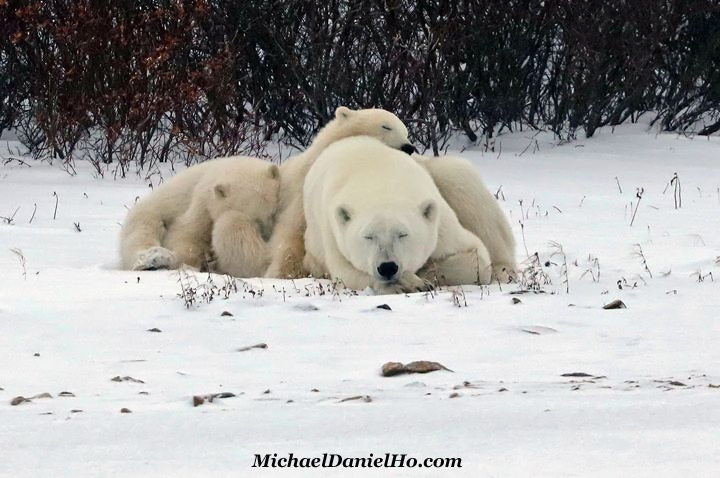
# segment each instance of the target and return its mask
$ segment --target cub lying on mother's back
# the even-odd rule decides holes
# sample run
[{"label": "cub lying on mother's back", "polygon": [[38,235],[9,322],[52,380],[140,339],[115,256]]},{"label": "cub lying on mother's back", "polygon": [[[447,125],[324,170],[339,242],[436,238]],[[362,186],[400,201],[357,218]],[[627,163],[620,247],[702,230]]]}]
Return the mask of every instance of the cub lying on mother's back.
[{"label": "cub lying on mother's back", "polygon": [[461,226],[455,214],[443,198],[428,172],[407,154],[389,147],[374,138],[359,136],[337,141],[320,154],[308,173],[304,186],[304,207],[307,224],[305,235],[306,256],[305,265],[316,277],[326,273],[353,289],[363,289],[369,286],[381,293],[426,290],[429,283],[417,275],[418,270],[431,258],[446,285],[481,283],[489,283],[491,275],[489,254],[482,241]]}]

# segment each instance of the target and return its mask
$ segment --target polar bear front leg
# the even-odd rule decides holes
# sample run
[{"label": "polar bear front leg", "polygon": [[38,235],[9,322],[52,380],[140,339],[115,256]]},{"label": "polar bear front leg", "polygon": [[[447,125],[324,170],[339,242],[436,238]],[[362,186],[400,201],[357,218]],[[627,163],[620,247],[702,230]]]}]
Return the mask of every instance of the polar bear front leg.
[{"label": "polar bear front leg", "polygon": [[[324,249],[325,263],[330,276],[334,280],[338,280],[342,282],[345,287],[356,290],[363,290],[373,285],[373,279],[367,274],[355,268],[342,254],[337,247],[333,240],[324,240]],[[327,236],[323,232],[322,236]]]},{"label": "polar bear front leg", "polygon": [[173,252],[176,258],[176,268],[183,264],[192,268],[201,269],[207,267],[206,260],[210,247],[210,233],[212,222],[206,209],[200,200],[194,199],[188,210],[181,215],[169,228],[164,245]]},{"label": "polar bear front leg", "polygon": [[303,265],[304,269],[308,271],[309,275],[315,278],[327,278],[328,274],[327,267],[323,264],[321,260],[306,250],[305,256],[303,261]]},{"label": "polar bear front leg", "polygon": [[491,269],[488,261],[483,259],[483,255],[487,254],[487,250],[483,248],[475,248],[465,251],[458,252],[446,257],[435,259],[430,259],[418,273],[420,277],[430,282],[439,286],[472,285],[479,285],[491,283]]},{"label": "polar bear front leg", "polygon": [[476,236],[462,227],[458,233],[451,238],[440,238],[438,242],[442,244],[419,272],[420,276],[426,280],[439,285],[451,286],[456,285],[482,285],[491,283],[492,270],[489,253],[483,242]]},{"label": "polar bear front leg", "polygon": [[302,198],[296,198],[280,214],[270,241],[271,261],[265,273],[265,278],[293,279],[307,277],[308,273],[303,266],[303,261],[305,253],[304,236],[306,225],[302,202]]},{"label": "polar bear front leg", "polygon": [[260,277],[267,268],[269,258],[267,244],[263,240],[259,225],[254,221],[242,214],[234,211],[227,211],[215,223],[212,230],[212,250],[215,258],[212,267],[214,272],[224,273],[236,277],[247,278]]}]

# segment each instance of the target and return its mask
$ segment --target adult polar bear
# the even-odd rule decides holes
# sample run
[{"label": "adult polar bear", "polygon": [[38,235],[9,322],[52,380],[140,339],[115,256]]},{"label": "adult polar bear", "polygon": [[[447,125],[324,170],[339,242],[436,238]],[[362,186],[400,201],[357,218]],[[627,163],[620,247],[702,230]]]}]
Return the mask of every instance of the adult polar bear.
[{"label": "adult polar bear", "polygon": [[303,193],[307,227],[305,233],[306,265],[317,274],[326,270],[333,279],[340,279],[348,288],[363,289],[370,286],[378,293],[425,291],[429,286],[429,282],[416,274],[428,261],[434,263],[445,285],[489,283],[491,278],[490,258],[487,249],[480,239],[462,227],[456,215],[444,199],[427,170],[411,157],[387,146],[374,138],[359,136],[334,142],[317,158],[306,176]]},{"label": "adult polar bear", "polygon": [[[314,160],[327,146],[335,141],[352,136],[365,135],[375,137],[392,147],[411,153],[414,149],[408,141],[406,127],[396,116],[384,110],[370,109],[353,111],[341,106],[336,111],[335,118],[322,129],[309,149],[304,153],[286,161],[280,166],[282,186],[278,219],[270,241],[271,261],[265,276],[271,278],[302,278],[309,272],[303,265],[305,219],[302,194],[303,181]],[[462,225],[484,242],[490,254],[494,279],[506,283],[516,273],[515,241],[508,221],[496,200],[484,183],[478,171],[469,161],[456,157],[429,158],[415,154],[414,158],[427,169],[444,198],[455,212]],[[429,273],[437,272],[434,262],[429,262],[424,269]]]},{"label": "adult polar bear", "polygon": [[370,109],[352,110],[343,106],[336,108],[335,118],[320,130],[310,147],[304,152],[287,160],[280,165],[281,188],[276,225],[270,240],[271,261],[264,277],[273,278],[299,278],[307,275],[303,265],[305,250],[304,244],[305,216],[303,210],[303,184],[308,171],[317,157],[330,145],[341,139],[357,136],[368,136],[373,137],[390,147],[411,155],[416,149],[409,143],[407,128],[397,116],[383,109]]}]

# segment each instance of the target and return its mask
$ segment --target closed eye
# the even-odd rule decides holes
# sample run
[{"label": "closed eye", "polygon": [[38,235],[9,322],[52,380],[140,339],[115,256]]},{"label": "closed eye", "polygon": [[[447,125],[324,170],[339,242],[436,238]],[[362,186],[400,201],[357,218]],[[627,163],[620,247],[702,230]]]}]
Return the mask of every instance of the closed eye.
[{"label": "closed eye", "polygon": [[391,131],[392,129],[391,127],[384,125],[382,125],[382,127],[384,130]]},{"label": "closed eye", "polygon": [[400,233],[399,235],[398,233],[398,238],[401,239],[408,237],[408,234],[406,233]]},{"label": "closed eye", "polygon": [[374,236],[370,235],[366,235],[362,237],[364,237],[364,239],[369,240],[373,240],[374,238]]}]

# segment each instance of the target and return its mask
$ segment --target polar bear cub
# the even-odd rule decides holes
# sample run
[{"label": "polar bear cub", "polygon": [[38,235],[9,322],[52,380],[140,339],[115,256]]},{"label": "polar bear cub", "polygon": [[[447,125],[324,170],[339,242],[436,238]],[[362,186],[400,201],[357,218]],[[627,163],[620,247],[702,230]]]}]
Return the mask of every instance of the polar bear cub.
[{"label": "polar bear cub", "polygon": [[340,105],[335,112],[335,116],[317,135],[311,145],[306,151],[283,162],[280,167],[282,188],[276,228],[270,241],[271,261],[265,276],[271,278],[297,278],[306,276],[307,272],[303,270],[305,217],[303,211],[303,184],[308,171],[317,157],[330,145],[341,139],[361,135],[374,137],[390,147],[412,154],[416,149],[409,143],[407,128],[399,118],[386,110],[376,108],[355,110]]},{"label": "polar bear cub", "polygon": [[204,268],[211,262],[216,272],[228,273],[240,277],[260,277],[267,266],[269,254],[266,242],[271,233],[278,201],[280,183],[278,167],[260,159],[245,157],[218,158],[195,165],[177,174],[140,200],[129,212],[121,233],[120,248],[122,268],[138,270],[174,269],[184,264],[196,268]]},{"label": "polar bear cub", "polygon": [[306,258],[305,265],[316,275],[326,272],[352,289],[371,287],[378,293],[412,292],[429,289],[430,283],[416,274],[429,259],[443,265],[446,260],[449,267],[440,266],[446,285],[481,283],[489,283],[491,275],[490,261],[487,249],[480,239],[462,227],[455,214],[441,195],[429,173],[409,155],[387,146],[375,138],[360,136],[336,141],[320,154],[306,176],[304,187],[304,207],[307,224],[305,235]]}]

